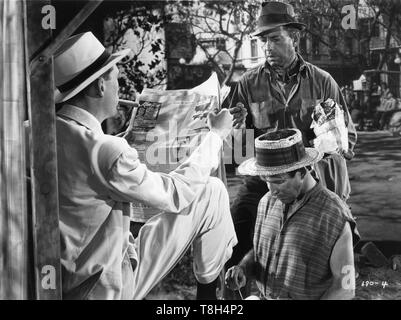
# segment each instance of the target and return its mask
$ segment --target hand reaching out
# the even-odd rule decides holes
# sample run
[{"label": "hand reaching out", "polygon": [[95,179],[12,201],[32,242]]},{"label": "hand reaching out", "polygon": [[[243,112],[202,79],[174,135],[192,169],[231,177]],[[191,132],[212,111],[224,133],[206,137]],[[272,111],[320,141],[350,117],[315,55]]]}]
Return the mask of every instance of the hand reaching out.
[{"label": "hand reaching out", "polygon": [[208,113],[208,125],[211,131],[212,131],[218,134],[223,140],[226,139],[231,132],[232,128],[232,124],[233,118],[232,116],[227,109],[223,109],[218,113],[216,113],[216,111]]},{"label": "hand reaching out", "polygon": [[239,102],[235,105],[235,107],[229,109],[230,112],[233,116],[233,128],[236,129],[244,128],[245,126],[245,122],[247,114],[247,111],[243,103]]},{"label": "hand reaching out", "polygon": [[247,280],[246,277],[245,273],[242,267],[236,265],[227,270],[225,277],[225,283],[228,288],[232,290],[238,290],[246,285]]}]

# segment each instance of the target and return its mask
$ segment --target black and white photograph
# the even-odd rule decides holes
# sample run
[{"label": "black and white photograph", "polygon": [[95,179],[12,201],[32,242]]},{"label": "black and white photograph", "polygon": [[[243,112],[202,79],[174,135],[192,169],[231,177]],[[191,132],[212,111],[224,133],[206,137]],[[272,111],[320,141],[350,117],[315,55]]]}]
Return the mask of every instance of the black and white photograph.
[{"label": "black and white photograph", "polygon": [[[278,300],[401,300],[401,0],[17,0],[0,0],[0,300],[139,300],[147,304],[146,318],[165,318],[250,317]],[[169,150],[176,149],[173,163]]]}]

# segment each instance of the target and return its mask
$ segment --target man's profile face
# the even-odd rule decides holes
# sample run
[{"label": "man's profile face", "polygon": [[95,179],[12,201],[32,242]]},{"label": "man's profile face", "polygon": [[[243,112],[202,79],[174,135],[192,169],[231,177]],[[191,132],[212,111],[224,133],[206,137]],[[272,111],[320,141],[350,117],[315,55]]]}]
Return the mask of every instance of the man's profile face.
[{"label": "man's profile face", "polygon": [[266,182],[269,189],[272,195],[276,197],[285,204],[289,204],[293,202],[297,199],[301,192],[301,188],[303,183],[303,180],[300,172],[297,172],[294,177],[292,177],[286,173],[277,175],[269,176],[261,176],[261,179]]},{"label": "man's profile face", "polygon": [[293,58],[295,55],[295,49],[294,40],[290,36],[287,30],[281,28],[259,36],[259,41],[260,41],[265,54],[266,59],[269,64],[274,67],[284,67],[291,63]]}]

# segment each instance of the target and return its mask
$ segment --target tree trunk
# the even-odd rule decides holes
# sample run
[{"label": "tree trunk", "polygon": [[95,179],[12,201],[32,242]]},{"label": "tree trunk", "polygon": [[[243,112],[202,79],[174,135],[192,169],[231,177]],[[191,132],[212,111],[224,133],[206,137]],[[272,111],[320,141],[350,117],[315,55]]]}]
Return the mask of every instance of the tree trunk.
[{"label": "tree trunk", "polygon": [[392,34],[392,28],[395,16],[395,14],[392,10],[389,19],[389,23],[387,29],[386,27],[387,31],[385,42],[385,48],[378,65],[377,69],[380,70],[382,69],[387,59],[388,53],[390,47],[390,43]]}]

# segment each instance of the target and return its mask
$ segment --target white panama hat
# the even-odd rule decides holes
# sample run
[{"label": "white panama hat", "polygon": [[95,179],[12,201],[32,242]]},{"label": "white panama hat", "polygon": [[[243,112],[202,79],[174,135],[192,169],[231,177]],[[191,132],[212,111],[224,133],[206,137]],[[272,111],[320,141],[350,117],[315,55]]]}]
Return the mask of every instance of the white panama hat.
[{"label": "white panama hat", "polygon": [[255,139],[255,157],[244,161],[238,168],[238,172],[242,175],[249,175],[253,176],[262,175],[266,175],[271,176],[289,172],[304,167],[311,165],[322,159],[323,154],[314,148],[305,148],[302,139],[302,133],[297,129],[284,129],[282,130],[272,131],[262,135]]},{"label": "white panama hat", "polygon": [[54,55],[54,77],[56,89],[54,98],[56,103],[63,102],[73,97],[80,92],[115,64],[129,54],[130,49],[126,49],[112,54],[109,54],[99,40],[90,32],[85,32],[71,37],[64,42],[62,46],[58,49]]}]

